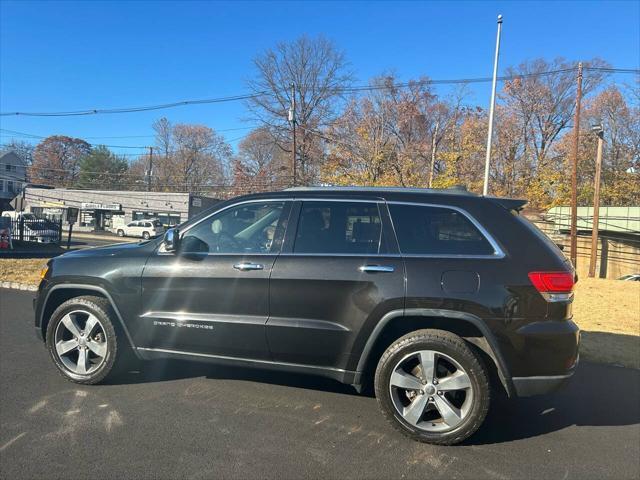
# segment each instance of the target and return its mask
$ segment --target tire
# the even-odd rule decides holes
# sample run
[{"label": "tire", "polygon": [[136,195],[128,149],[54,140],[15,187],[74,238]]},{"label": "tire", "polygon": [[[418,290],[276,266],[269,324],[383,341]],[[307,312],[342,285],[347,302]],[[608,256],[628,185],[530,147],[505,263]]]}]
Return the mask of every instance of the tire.
[{"label": "tire", "polygon": [[150,237],[150,236],[149,232],[145,231],[144,231],[142,235],[142,237],[144,240],[148,240]]},{"label": "tire", "polygon": [[118,229],[117,231],[117,235],[120,237],[124,237],[125,235],[124,231],[122,229]]},{"label": "tire", "polygon": [[[438,330],[425,329],[412,332],[395,341],[382,355],[375,373],[375,393],[380,409],[387,420],[404,435],[421,442],[442,445],[453,445],[461,442],[476,432],[486,417],[490,402],[490,383],[486,368],[482,361],[463,339],[449,332]],[[433,377],[422,373],[431,371],[429,365],[435,365]],[[425,377],[434,379],[427,381]]]},{"label": "tire", "polygon": [[[66,379],[78,384],[99,384],[112,374],[120,371],[130,357],[124,336],[118,333],[119,327],[116,323],[115,314],[109,303],[105,298],[93,296],[82,296],[70,299],[61,304],[54,312],[47,327],[46,338],[46,345],[51,357],[59,372]],[[86,335],[75,335],[66,327],[70,323],[83,334],[89,323],[91,317],[98,320]],[[61,355],[60,351],[69,347],[69,352]],[[59,351],[56,345],[61,345],[60,342],[66,342],[69,346],[62,344]],[[79,361],[84,350],[85,362]],[[96,352],[104,353],[101,358]],[[83,369],[79,366],[84,362]],[[73,347],[75,341],[78,345]],[[76,363],[76,368],[72,367]]]}]

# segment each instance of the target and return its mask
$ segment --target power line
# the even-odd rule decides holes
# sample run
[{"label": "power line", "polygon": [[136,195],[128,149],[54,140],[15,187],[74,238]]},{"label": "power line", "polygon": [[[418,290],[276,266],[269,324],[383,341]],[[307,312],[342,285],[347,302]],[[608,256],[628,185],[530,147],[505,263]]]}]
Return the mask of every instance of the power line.
[{"label": "power line", "polygon": [[[32,139],[42,139],[49,138],[42,136],[33,134],[0,128],[1,132],[7,132],[14,136],[17,135]],[[99,143],[97,144],[93,144],[89,143],[89,145],[93,147],[98,146],[102,146],[112,148],[124,148],[147,149],[149,146],[130,146],[108,145]],[[215,132],[234,131],[254,129],[259,127],[252,126],[250,127],[243,127],[221,130],[214,130]],[[137,138],[148,137],[146,136],[122,136],[120,137],[83,137],[83,139],[104,138]],[[227,140],[227,142],[233,142],[246,137],[251,133]],[[150,137],[156,137],[153,135],[149,136]],[[0,133],[0,137],[4,136]]]},{"label": "power line", "polygon": [[[244,100],[256,98],[271,94],[267,90],[262,92],[242,94],[233,96],[194,100],[188,100],[176,102],[145,106],[104,109],[93,109],[73,111],[47,112],[1,112],[0,116],[57,116],[55,117],[107,114],[130,113],[166,109],[189,105],[211,104]],[[478,77],[472,78],[424,80],[413,82],[399,83],[388,85],[377,85],[355,86],[336,89],[336,93],[349,93],[394,88],[404,88],[414,85],[421,85],[430,84],[434,85],[447,84],[461,84],[491,82],[493,77]],[[571,67],[542,72],[509,75],[498,77],[498,81],[503,81],[551,75],[575,71],[575,67]],[[593,70],[614,73],[640,73],[637,69],[621,69],[610,67],[585,67],[586,70]]]},{"label": "power line", "polygon": [[604,72],[613,73],[623,73],[640,74],[640,69],[625,69],[621,68],[603,67],[586,67],[586,66],[582,69],[587,70],[600,71]]},{"label": "power line", "polygon": [[[149,135],[126,135],[104,136],[74,136],[78,138],[89,139],[117,139],[140,138],[154,138],[157,136],[153,134]],[[236,131],[246,130],[259,128],[259,126],[255,125],[254,126],[238,127],[234,128],[220,129],[213,129],[216,133]],[[33,134],[29,134],[6,129],[0,129],[0,130],[17,134],[24,136],[35,138],[45,138]]]},{"label": "power line", "polygon": [[253,94],[247,94],[224,97],[206,99],[190,100],[168,103],[146,106],[117,108],[109,109],[94,109],[74,111],[50,112],[1,112],[0,116],[77,116],[105,114],[130,113],[165,109],[189,105],[208,104],[221,103],[256,98],[264,95],[268,92],[261,92]]},{"label": "power line", "polygon": [[[28,138],[35,139],[44,139],[48,137],[22,132],[0,128],[0,131],[6,132],[15,135],[21,135]],[[93,147],[98,146],[102,146],[112,148],[118,148],[139,149],[145,149],[149,147],[145,146],[133,146],[113,145],[97,144],[93,144],[89,143],[89,145]]]}]

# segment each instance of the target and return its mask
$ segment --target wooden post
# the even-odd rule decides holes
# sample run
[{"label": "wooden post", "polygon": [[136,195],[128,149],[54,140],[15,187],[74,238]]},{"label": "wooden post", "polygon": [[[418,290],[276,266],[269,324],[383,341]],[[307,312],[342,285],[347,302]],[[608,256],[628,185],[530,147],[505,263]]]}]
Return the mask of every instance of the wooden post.
[{"label": "wooden post", "polygon": [[594,195],[593,214],[592,233],[589,272],[588,277],[594,277],[596,268],[599,220],[600,187],[601,179],[602,153],[603,149],[604,135],[602,128],[598,132],[598,140],[594,186]]}]

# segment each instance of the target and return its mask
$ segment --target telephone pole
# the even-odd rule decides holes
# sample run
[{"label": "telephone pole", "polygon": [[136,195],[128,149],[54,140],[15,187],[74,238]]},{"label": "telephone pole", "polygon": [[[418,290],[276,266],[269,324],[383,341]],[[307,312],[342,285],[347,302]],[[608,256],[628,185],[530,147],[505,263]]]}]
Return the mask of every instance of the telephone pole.
[{"label": "telephone pole", "polygon": [[147,191],[151,191],[152,174],[153,164],[153,147],[149,147],[149,165],[147,177]]},{"label": "telephone pole", "polygon": [[497,21],[498,25],[494,63],[491,99],[489,115],[489,122],[487,143],[485,165],[483,195],[488,196],[488,188],[490,167],[491,149],[492,145],[493,125],[497,77],[500,44],[502,23],[502,15],[498,15]]},{"label": "telephone pole", "polygon": [[296,108],[295,99],[295,84],[292,82],[290,86],[291,88],[291,105],[289,111],[289,118],[288,118],[292,128],[292,137],[293,141],[292,150],[292,165],[291,169],[292,173],[292,185],[296,187],[297,181],[297,166],[296,155],[297,151],[296,138],[296,123],[295,106]]},{"label": "telephone pole", "polygon": [[589,277],[594,277],[595,273],[597,257],[598,231],[599,225],[599,214],[600,192],[602,157],[604,137],[604,130],[601,124],[592,127],[592,131],[596,133],[598,138],[594,187],[593,220],[592,227],[591,250],[590,254]]},{"label": "telephone pole", "polygon": [[582,94],[582,76],[583,66],[581,61],[578,65],[577,80],[576,103],[574,115],[574,137],[572,157],[571,195],[571,215],[570,238],[570,258],[574,268],[577,266],[577,172],[579,144],[581,100]]}]

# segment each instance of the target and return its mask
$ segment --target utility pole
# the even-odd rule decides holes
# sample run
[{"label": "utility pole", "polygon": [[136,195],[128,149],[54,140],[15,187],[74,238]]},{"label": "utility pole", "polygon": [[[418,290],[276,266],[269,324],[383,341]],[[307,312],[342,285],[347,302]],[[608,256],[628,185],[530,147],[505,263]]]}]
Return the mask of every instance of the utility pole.
[{"label": "utility pole", "polygon": [[574,115],[574,137],[572,157],[571,197],[570,255],[570,259],[575,269],[577,265],[577,172],[579,144],[581,103],[582,91],[582,78],[583,66],[581,61],[578,65],[577,80],[576,103]]},{"label": "utility pole", "polygon": [[594,277],[596,268],[597,254],[599,219],[600,188],[601,178],[602,155],[604,139],[604,130],[601,124],[592,127],[592,131],[596,132],[598,139],[597,147],[596,166],[594,185],[593,221],[592,228],[591,249],[590,256],[589,277]]},{"label": "utility pole", "polygon": [[497,24],[498,24],[496,44],[494,63],[491,98],[489,117],[488,135],[487,142],[485,166],[484,178],[483,195],[488,196],[488,188],[490,164],[493,129],[493,125],[497,77],[500,44],[502,23],[502,15],[498,15]]},{"label": "utility pole", "polygon": [[292,137],[293,141],[292,152],[292,165],[291,169],[292,173],[292,185],[296,187],[297,181],[297,166],[296,155],[297,151],[296,138],[296,123],[295,106],[296,108],[295,99],[295,84],[292,82],[290,86],[291,88],[291,103],[289,111],[289,115],[288,119],[292,127]]},{"label": "utility pole", "polygon": [[430,169],[428,181],[428,188],[432,188],[433,179],[435,171],[436,149],[436,139],[438,134],[439,126],[439,121],[437,121],[435,126],[431,144],[431,156]]},{"label": "utility pole", "polygon": [[147,191],[151,191],[152,172],[153,166],[153,147],[149,147],[149,166],[147,178]]}]

